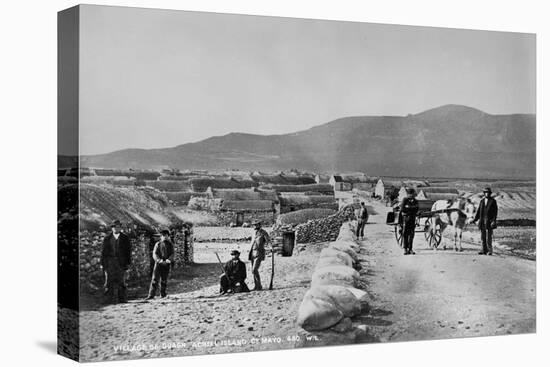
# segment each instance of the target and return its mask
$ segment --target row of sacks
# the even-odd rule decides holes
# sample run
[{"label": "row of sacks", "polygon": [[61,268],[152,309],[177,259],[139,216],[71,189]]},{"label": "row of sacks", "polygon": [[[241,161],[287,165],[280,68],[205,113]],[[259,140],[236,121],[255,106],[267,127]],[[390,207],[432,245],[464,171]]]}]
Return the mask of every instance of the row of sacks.
[{"label": "row of sacks", "polygon": [[359,248],[354,237],[353,230],[349,222],[345,222],[341,227],[338,239],[321,251],[319,260],[312,276],[311,288],[307,291],[299,308],[297,321],[298,325],[307,331],[316,331],[330,329],[343,332],[352,329],[351,318],[368,310],[367,293],[362,290],[358,289],[360,265],[358,259]]}]

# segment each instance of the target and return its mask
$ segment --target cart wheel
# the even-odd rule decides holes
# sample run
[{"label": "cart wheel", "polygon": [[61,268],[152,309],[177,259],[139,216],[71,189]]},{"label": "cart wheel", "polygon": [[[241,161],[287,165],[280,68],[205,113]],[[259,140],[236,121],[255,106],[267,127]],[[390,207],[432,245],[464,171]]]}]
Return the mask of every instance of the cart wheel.
[{"label": "cart wheel", "polygon": [[403,228],[402,226],[398,224],[397,226],[396,224],[394,228],[396,240],[400,248],[401,247],[402,249],[403,245]]},{"label": "cart wheel", "polygon": [[441,230],[442,229],[438,226],[436,226],[431,232],[430,242],[430,247],[434,247],[436,248],[440,245],[442,237]]},{"label": "cart wheel", "polygon": [[427,218],[424,224],[424,233],[425,239],[428,243],[430,242],[431,232],[430,233],[431,227],[430,218]]}]

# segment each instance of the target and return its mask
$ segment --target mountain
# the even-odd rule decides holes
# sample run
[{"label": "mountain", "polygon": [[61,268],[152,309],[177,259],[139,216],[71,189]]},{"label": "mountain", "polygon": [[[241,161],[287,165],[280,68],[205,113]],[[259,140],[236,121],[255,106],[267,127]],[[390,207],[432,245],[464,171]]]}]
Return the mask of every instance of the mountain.
[{"label": "mountain", "polygon": [[101,155],[83,156],[80,161],[83,166],[113,168],[151,168],[166,166],[188,169],[236,169],[274,171],[294,168],[312,171],[363,171],[370,175],[444,177],[499,178],[535,178],[536,138],[536,117],[530,114],[492,115],[473,108],[457,105],[446,105],[413,115],[401,116],[358,116],[341,118],[307,130],[281,135],[257,135],[241,133],[232,133],[170,148],[160,149],[127,149]]}]

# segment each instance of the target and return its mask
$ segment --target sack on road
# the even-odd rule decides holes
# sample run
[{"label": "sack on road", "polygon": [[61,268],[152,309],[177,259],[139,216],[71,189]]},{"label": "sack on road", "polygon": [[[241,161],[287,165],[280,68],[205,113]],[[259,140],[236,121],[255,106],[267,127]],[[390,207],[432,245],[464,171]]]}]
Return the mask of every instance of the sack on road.
[{"label": "sack on road", "polygon": [[357,285],[359,278],[359,273],[351,267],[338,265],[328,266],[322,268],[318,268],[312,275],[312,286],[321,285],[337,285],[353,287]]},{"label": "sack on road", "polygon": [[304,329],[308,331],[323,330],[335,325],[343,319],[344,317],[343,313],[332,304],[326,301],[320,299],[309,297],[303,299],[298,311],[297,324]]},{"label": "sack on road", "polygon": [[337,257],[345,261],[345,264],[350,267],[353,266],[354,262],[350,255],[342,251],[331,248],[326,248],[321,251],[320,256],[320,260],[321,258],[330,257]]},{"label": "sack on road", "polygon": [[351,257],[354,262],[357,262],[358,258],[358,256],[356,250],[354,250],[354,246],[350,245],[349,242],[339,241],[337,241],[330,244],[329,247],[330,248],[341,251],[346,253]]},{"label": "sack on road", "polygon": [[306,294],[304,298],[310,297],[320,299],[328,302],[332,304],[344,314],[344,316],[351,317],[358,315],[361,311],[361,304],[354,294],[345,287],[336,285],[320,285],[312,287]]}]

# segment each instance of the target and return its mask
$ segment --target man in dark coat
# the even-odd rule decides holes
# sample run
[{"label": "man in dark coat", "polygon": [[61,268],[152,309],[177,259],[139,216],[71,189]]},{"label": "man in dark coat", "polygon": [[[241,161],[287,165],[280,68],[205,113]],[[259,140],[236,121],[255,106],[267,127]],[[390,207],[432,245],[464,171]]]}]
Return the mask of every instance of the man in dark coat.
[{"label": "man in dark coat", "polygon": [[361,202],[361,206],[358,213],[357,217],[357,221],[356,236],[359,239],[364,239],[364,228],[368,220],[369,215],[367,209],[367,208],[364,202]]},{"label": "man in dark coat", "polygon": [[127,298],[126,273],[131,263],[131,244],[128,236],[122,232],[121,221],[115,220],[111,227],[111,232],[104,238],[101,259],[101,265],[106,275],[105,293],[110,301],[123,303],[127,302]]},{"label": "man in dark coat", "polygon": [[265,260],[265,246],[269,240],[269,236],[266,231],[261,228],[261,222],[258,221],[254,222],[255,232],[252,238],[250,251],[249,252],[249,260],[251,261],[253,278],[254,278],[254,283],[255,285],[253,289],[257,291],[262,290],[261,279],[260,280],[259,268],[262,261]]},{"label": "man in dark coat", "polygon": [[413,250],[413,243],[415,231],[416,223],[416,216],[418,212],[419,208],[419,204],[415,197],[415,190],[410,187],[407,191],[407,197],[404,198],[400,205],[400,212],[402,216],[403,234],[403,239],[404,255],[415,254]]},{"label": "man in dark coat", "polygon": [[248,287],[245,282],[246,276],[246,267],[245,263],[240,260],[240,251],[234,250],[230,252],[232,259],[225,263],[224,267],[224,273],[220,277],[220,293],[224,294],[230,291],[234,293],[246,292],[250,291]]},{"label": "man in dark coat", "polygon": [[488,255],[492,255],[493,251],[492,244],[492,239],[493,231],[496,227],[496,223],[498,212],[498,206],[496,200],[491,196],[492,192],[490,188],[486,187],[483,192],[485,197],[480,202],[478,209],[474,218],[473,222],[479,221],[478,225],[481,232],[482,250],[478,254]]},{"label": "man in dark coat", "polygon": [[167,295],[167,283],[170,270],[174,255],[174,248],[170,238],[170,233],[168,229],[162,230],[160,240],[155,245],[152,256],[155,262],[148,297],[145,299],[149,300],[154,298],[157,292],[158,286],[160,281],[160,292],[161,298],[165,298]]}]

